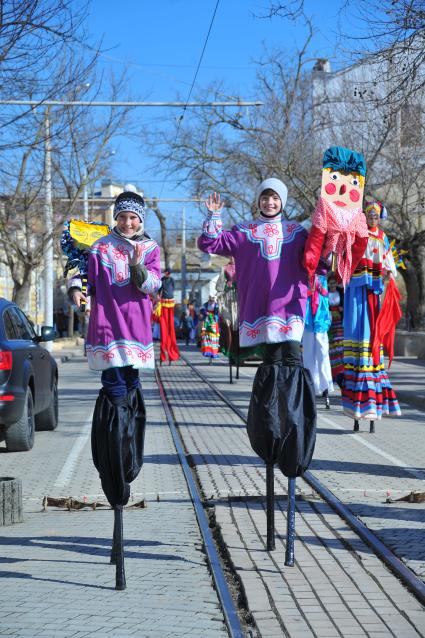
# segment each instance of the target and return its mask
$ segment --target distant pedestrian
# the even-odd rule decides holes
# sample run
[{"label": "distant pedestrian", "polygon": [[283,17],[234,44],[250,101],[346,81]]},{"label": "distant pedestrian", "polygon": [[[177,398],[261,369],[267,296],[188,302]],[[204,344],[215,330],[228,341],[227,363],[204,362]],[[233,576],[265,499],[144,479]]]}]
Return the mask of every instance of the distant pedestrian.
[{"label": "distant pedestrian", "polygon": [[59,338],[64,338],[67,334],[68,322],[68,318],[61,306],[55,313],[55,320],[56,328]]},{"label": "distant pedestrian", "polygon": [[191,334],[193,330],[193,320],[188,307],[182,313],[180,317],[179,329],[180,329],[183,338],[185,342],[186,346],[188,346],[190,342]]}]

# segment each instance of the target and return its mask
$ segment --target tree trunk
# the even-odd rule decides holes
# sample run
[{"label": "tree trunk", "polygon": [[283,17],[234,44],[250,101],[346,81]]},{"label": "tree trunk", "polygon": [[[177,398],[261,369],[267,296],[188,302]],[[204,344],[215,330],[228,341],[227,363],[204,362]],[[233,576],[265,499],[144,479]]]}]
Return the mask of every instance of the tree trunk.
[{"label": "tree trunk", "polygon": [[14,279],[14,287],[13,291],[12,300],[21,308],[25,311],[28,312],[30,305],[30,278],[26,277],[21,283]]},{"label": "tree trunk", "polygon": [[408,327],[417,330],[425,330],[425,247],[420,246],[410,252],[414,253],[406,264],[406,270],[398,270],[403,277],[406,286],[407,296],[406,304],[407,322]]},{"label": "tree trunk", "polygon": [[22,488],[21,479],[6,477],[0,477],[0,526],[10,525],[16,523],[23,522]]},{"label": "tree trunk", "polygon": [[160,224],[161,236],[161,246],[163,250],[165,266],[165,270],[166,269],[171,267],[170,260],[170,256],[171,254],[167,234],[166,217],[161,212],[154,200],[152,205],[152,209],[157,217]]}]

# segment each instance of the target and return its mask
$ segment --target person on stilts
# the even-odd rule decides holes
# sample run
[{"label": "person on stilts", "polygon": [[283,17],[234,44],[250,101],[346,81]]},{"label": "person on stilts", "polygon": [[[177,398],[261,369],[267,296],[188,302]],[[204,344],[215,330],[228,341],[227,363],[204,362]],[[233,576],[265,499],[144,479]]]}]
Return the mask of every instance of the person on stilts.
[{"label": "person on stilts", "polygon": [[161,280],[161,287],[159,292],[160,300],[159,322],[160,324],[160,364],[167,361],[168,356],[169,365],[180,358],[180,352],[177,344],[175,331],[174,310],[175,306],[174,293],[175,284],[171,274],[171,270],[167,268],[164,275]]},{"label": "person on stilts", "polygon": [[99,473],[103,490],[114,511],[114,527],[111,563],[116,564],[116,589],[122,590],[126,587],[124,567],[122,512],[130,497],[130,484],[137,476],[142,466],[146,415],[139,377],[139,369],[154,369],[154,355],[151,324],[152,304],[150,296],[155,294],[161,285],[159,245],[144,233],[145,206],[143,198],[136,193],[128,191],[119,195],[115,201],[114,214],[116,225],[109,234],[97,240],[91,247],[88,259],[88,294],[91,300],[91,310],[86,343],[86,351],[89,368],[102,371],[101,380],[102,385],[94,410],[92,426],[92,451],[94,463]]},{"label": "person on stilts", "polygon": [[373,356],[373,343],[379,316],[382,310],[380,300],[386,280],[390,281],[398,275],[389,241],[385,233],[379,226],[381,215],[386,215],[384,206],[379,202],[366,202],[365,209],[369,235],[366,250],[345,290],[344,335],[344,373],[341,391],[344,413],[354,419],[354,431],[360,431],[360,420],[369,420],[369,433],[375,433],[375,421],[386,415],[401,416],[399,404],[384,367],[382,344],[378,343],[378,356]]},{"label": "person on stilts", "polygon": [[248,415],[248,434],[252,448],[265,461],[267,470],[267,547],[274,550],[273,487],[273,468],[276,463],[289,480],[288,489],[288,508],[291,503],[291,537],[291,549],[287,543],[287,564],[293,565],[293,530],[295,490],[295,477],[300,475],[308,468],[314,450],[316,422],[315,394],[310,374],[302,365],[300,347],[304,326],[307,296],[307,275],[302,263],[307,232],[299,223],[285,220],[284,209],[287,197],[287,189],[284,183],[274,177],[263,181],[258,187],[255,200],[260,212],[257,219],[236,225],[230,230],[223,230],[221,218],[222,203],[218,193],[211,194],[206,202],[207,216],[197,245],[202,251],[234,258],[239,307],[239,334],[241,347],[263,346],[263,362],[256,372]]}]

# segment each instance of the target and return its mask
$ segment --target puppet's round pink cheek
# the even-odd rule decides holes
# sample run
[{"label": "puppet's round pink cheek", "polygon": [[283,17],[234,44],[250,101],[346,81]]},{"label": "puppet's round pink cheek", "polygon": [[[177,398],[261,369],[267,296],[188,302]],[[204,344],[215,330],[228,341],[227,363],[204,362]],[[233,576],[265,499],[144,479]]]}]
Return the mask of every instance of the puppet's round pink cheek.
[{"label": "puppet's round pink cheek", "polygon": [[331,183],[327,183],[325,187],[325,190],[328,195],[332,195],[336,192],[336,188],[335,184]]},{"label": "puppet's round pink cheek", "polygon": [[360,194],[358,190],[352,189],[349,193],[350,200],[353,202],[355,202],[359,201],[360,197]]}]

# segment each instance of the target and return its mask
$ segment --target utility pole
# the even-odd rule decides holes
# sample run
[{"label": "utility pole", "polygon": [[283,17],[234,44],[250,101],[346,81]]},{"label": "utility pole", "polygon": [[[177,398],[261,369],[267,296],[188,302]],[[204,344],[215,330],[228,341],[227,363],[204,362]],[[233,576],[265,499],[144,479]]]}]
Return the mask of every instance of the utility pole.
[{"label": "utility pole", "polygon": [[[44,222],[46,235],[46,239],[43,252],[44,262],[43,278],[44,284],[44,325],[53,326],[53,246],[53,221],[52,198],[52,182],[51,159],[50,120],[50,109],[46,106],[45,115],[45,146],[44,169],[45,202],[44,203]],[[52,347],[52,341],[46,342],[46,349],[51,351]]]},{"label": "utility pole", "polygon": [[186,297],[186,228],[185,213],[185,209],[183,206],[182,215],[182,230],[181,253],[181,303],[183,304]]},{"label": "utility pole", "polygon": [[85,172],[83,178],[84,182],[83,193],[83,217],[84,221],[89,221],[89,210],[88,191],[87,176],[87,172]]},{"label": "utility pole", "polygon": [[[44,286],[44,325],[53,325],[53,235],[52,186],[50,123],[50,107],[57,106],[120,107],[172,107],[188,109],[193,108],[220,107],[220,108],[259,107],[263,106],[263,102],[257,101],[234,100],[219,102],[149,102],[127,101],[97,101],[67,100],[25,100],[0,100],[0,105],[30,106],[30,111],[45,106],[45,150],[44,167],[45,171],[44,184],[45,189],[44,220],[47,239],[45,243],[43,254],[44,258],[44,266],[42,278]],[[182,294],[186,295],[186,267],[185,252],[182,261]],[[84,219],[88,218],[88,194],[85,187],[83,192],[84,210]],[[163,199],[157,201],[199,201],[198,199],[172,200]],[[51,342],[46,342],[46,349],[51,350],[52,346]],[[2,0],[0,0],[0,19],[1,21]],[[183,268],[184,270],[184,282],[183,279]]]}]

